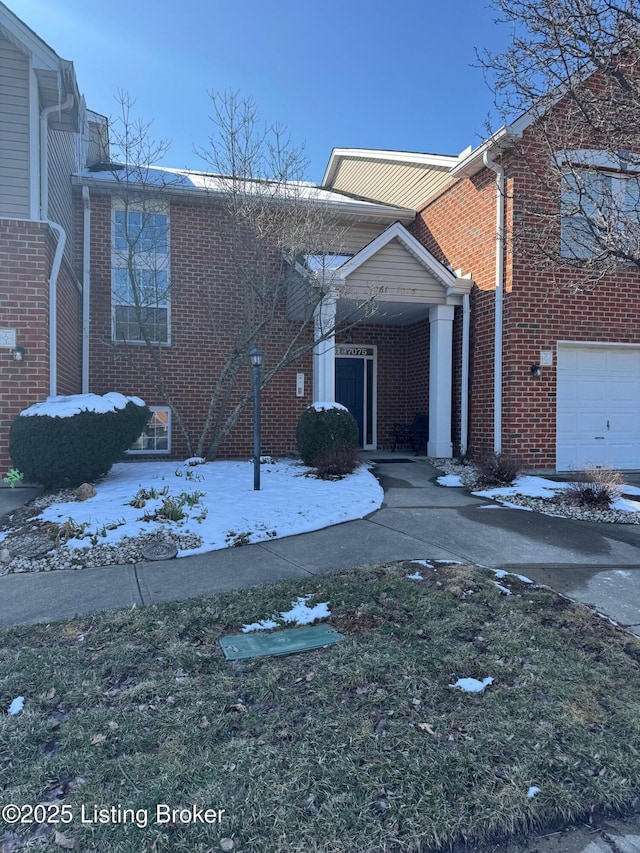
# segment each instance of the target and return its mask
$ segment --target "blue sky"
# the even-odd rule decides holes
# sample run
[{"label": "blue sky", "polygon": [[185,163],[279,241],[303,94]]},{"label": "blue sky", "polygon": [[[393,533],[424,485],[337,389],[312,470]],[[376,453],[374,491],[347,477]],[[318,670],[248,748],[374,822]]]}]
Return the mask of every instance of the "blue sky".
[{"label": "blue sky", "polygon": [[474,48],[496,50],[504,46],[509,34],[494,24],[494,14],[483,0],[409,0],[396,4],[374,0],[183,0],[174,3],[146,0],[6,0],[8,6],[61,56],[74,62],[80,87],[91,109],[108,116],[118,111],[114,96],[120,88],[136,100],[135,114],[153,122],[153,136],[173,141],[163,165],[198,169],[207,167],[192,148],[205,145],[210,133],[208,90],[233,89],[256,100],[262,119],[283,123],[295,143],[304,143],[309,163],[307,179],[321,181],[332,147],[363,147],[454,154],[486,137],[485,123],[492,108],[492,96],[476,63]]}]

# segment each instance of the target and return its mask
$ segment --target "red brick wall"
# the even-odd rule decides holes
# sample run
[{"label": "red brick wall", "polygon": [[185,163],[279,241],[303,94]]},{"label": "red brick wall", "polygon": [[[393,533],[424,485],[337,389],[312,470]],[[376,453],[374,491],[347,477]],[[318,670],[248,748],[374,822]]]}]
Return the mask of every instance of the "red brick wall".
[{"label": "red brick wall", "polygon": [[[535,198],[538,209],[554,210],[553,201],[535,174],[543,174],[548,154],[534,126],[523,134],[524,157],[513,151],[502,158],[507,178],[505,276],[503,340],[502,450],[518,458],[525,467],[555,469],[556,415],[556,354],[558,341],[638,343],[640,274],[632,266],[621,266],[616,275],[603,278],[592,290],[585,290],[581,271],[543,261],[530,244],[535,218],[527,199]],[[471,274],[475,284],[472,294],[469,451],[475,453],[493,448],[493,394],[496,198],[494,173],[484,168],[476,177],[461,179],[419,213],[412,231],[438,259]],[[598,147],[583,134],[570,141],[565,131],[572,123],[563,102],[554,110],[553,125],[565,147]],[[532,378],[530,366],[539,362],[541,350],[553,350],[554,367],[542,368],[541,378]],[[454,444],[457,427],[457,407],[454,403]],[[559,228],[554,236],[559,242]]]},{"label": "red brick wall", "polygon": [[[494,303],[496,236],[496,199],[495,174],[486,169],[472,179],[465,178],[455,183],[419,213],[411,229],[416,237],[427,247],[438,260],[472,276],[474,286],[471,296],[469,410],[468,452],[472,454],[481,450],[493,448],[493,413]],[[454,372],[452,426],[452,438],[455,452],[459,452],[460,443],[461,362],[462,342],[462,310],[457,308],[454,323]]]},{"label": "red brick wall", "polygon": [[[46,398],[50,391],[48,334],[49,312],[49,281],[57,238],[45,224],[27,221],[0,220],[0,327],[17,330],[17,344],[26,350],[23,361],[15,361],[10,349],[0,348],[0,477],[11,464],[8,452],[8,431],[11,423],[21,410]],[[58,279],[58,393],[67,394],[80,392],[80,349],[81,297],[70,269],[63,262]]]},{"label": "red brick wall", "polygon": [[8,453],[8,431],[11,423],[21,410],[47,396],[49,388],[48,331],[48,273],[50,268],[47,229],[43,224],[0,219],[0,327],[17,330],[17,345],[24,347],[26,351],[23,361],[15,361],[11,349],[0,348],[0,476],[4,474],[11,464]]},{"label": "red brick wall", "polygon": [[[403,326],[361,325],[354,328],[351,335],[353,345],[375,345],[377,349],[377,445],[379,449],[389,449],[393,446],[392,431],[394,422],[411,424],[416,413],[428,411],[429,321],[425,320],[408,327]],[[344,336],[337,335],[337,343],[345,343]]]},{"label": "red brick wall", "polygon": [[[92,305],[90,341],[90,390],[96,393],[111,391],[140,396],[148,405],[165,405],[154,358],[160,360],[171,399],[181,414],[192,441],[189,447],[175,419],[172,424],[172,457],[182,457],[197,450],[196,443],[202,431],[211,393],[222,365],[235,344],[235,332],[242,318],[238,285],[225,235],[230,225],[221,209],[205,203],[172,202],[170,208],[171,272],[171,345],[154,348],[152,354],[144,344],[112,344],[111,339],[111,197],[92,193],[91,234]],[[262,447],[264,452],[280,455],[295,451],[295,431],[298,414],[312,402],[312,354],[308,353],[277,375],[262,393]],[[217,455],[221,457],[250,457],[252,453],[252,408],[250,404]],[[284,320],[284,305],[280,318],[271,326],[267,339],[259,341],[265,353],[263,373],[274,363],[285,342],[300,326]],[[246,364],[241,367],[238,390],[232,394],[232,404],[251,387],[250,365]],[[296,372],[305,373],[305,397],[296,398]],[[310,342],[312,332],[309,328],[300,340]]]}]

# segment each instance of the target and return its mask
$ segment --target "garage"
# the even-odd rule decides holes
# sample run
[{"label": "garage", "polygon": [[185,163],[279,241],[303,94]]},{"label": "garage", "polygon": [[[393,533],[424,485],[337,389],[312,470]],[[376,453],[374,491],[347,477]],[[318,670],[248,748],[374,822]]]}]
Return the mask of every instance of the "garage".
[{"label": "garage", "polygon": [[557,451],[556,462],[558,470],[582,469],[587,465],[604,465],[623,470],[640,469],[640,346],[631,345],[562,343],[558,345],[557,364]]}]

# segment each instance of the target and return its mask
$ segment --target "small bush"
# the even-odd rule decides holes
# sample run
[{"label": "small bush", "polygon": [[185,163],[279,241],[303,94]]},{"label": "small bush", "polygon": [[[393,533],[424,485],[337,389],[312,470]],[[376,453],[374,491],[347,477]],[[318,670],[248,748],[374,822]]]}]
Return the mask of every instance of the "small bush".
[{"label": "small bush", "polygon": [[349,411],[343,408],[328,408],[318,409],[310,407],[299,416],[296,435],[298,451],[302,460],[306,465],[315,466],[318,458],[328,450],[352,449],[356,452],[359,444],[358,427],[354,417]]},{"label": "small bush", "polygon": [[511,485],[521,473],[521,466],[514,458],[502,453],[485,453],[473,461],[476,477],[475,486],[484,488]]},{"label": "small bush", "polygon": [[606,466],[598,467],[589,464],[584,471],[576,472],[564,493],[568,500],[580,506],[604,508],[610,507],[611,503],[620,496],[623,479],[619,471]]},{"label": "small bush", "polygon": [[321,452],[316,458],[314,465],[316,472],[318,478],[327,480],[340,479],[348,474],[352,473],[358,465],[358,448],[354,447],[331,447]]},{"label": "small bush", "polygon": [[[9,451],[14,464],[22,471],[27,481],[42,484],[46,489],[70,487],[93,481],[107,473],[115,462],[119,460],[143,430],[151,415],[147,407],[129,400],[123,407],[108,411],[83,410],[66,417],[44,414],[22,415],[15,419],[10,428]],[[118,395],[123,403],[126,399]]]}]

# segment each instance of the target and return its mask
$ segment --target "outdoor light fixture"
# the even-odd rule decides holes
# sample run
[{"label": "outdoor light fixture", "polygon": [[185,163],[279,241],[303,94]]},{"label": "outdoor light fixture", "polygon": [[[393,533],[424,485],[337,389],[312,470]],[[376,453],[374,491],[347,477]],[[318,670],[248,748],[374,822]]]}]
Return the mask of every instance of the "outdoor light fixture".
[{"label": "outdoor light fixture", "polygon": [[13,356],[14,360],[19,361],[23,360],[26,353],[25,347],[17,346],[13,350]]},{"label": "outdoor light fixture", "polygon": [[253,390],[254,412],[253,446],[254,462],[254,490],[260,490],[260,386],[260,370],[263,359],[263,353],[259,349],[255,348],[249,354],[253,370]]},{"label": "outdoor light fixture", "polygon": [[540,365],[536,363],[531,365],[530,370],[531,375],[535,377],[539,377],[541,374],[541,369]]}]

